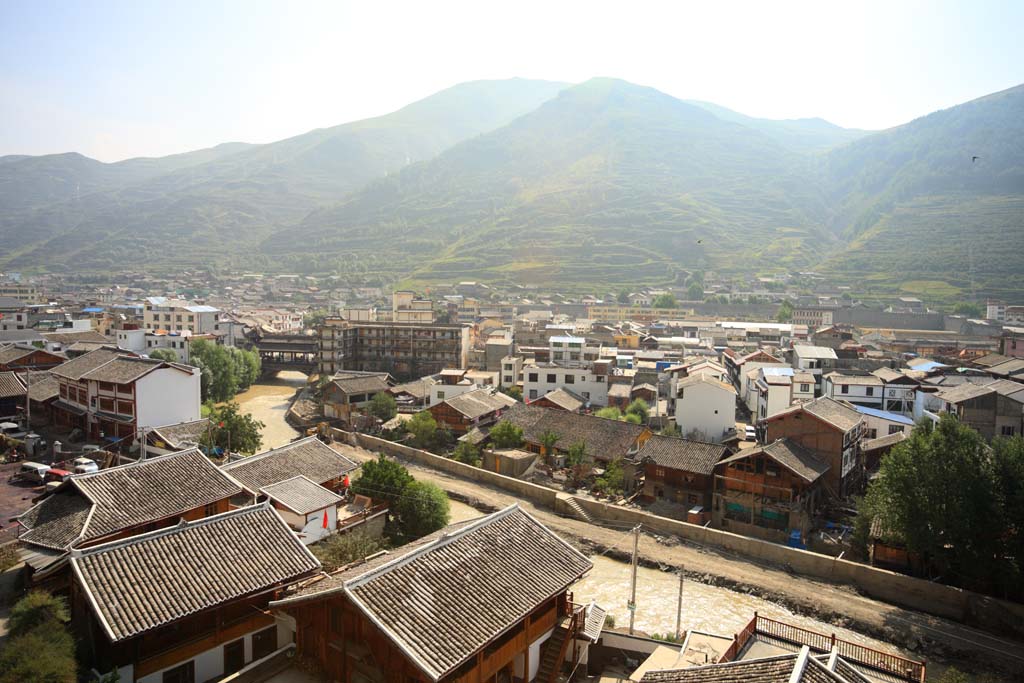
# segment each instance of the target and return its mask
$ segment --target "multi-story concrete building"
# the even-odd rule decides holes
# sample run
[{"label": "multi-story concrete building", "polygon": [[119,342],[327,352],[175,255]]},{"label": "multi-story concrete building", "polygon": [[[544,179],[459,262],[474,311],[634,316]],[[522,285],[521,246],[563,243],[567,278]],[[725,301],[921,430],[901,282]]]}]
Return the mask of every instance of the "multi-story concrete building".
[{"label": "multi-story concrete building", "polygon": [[884,408],[883,399],[884,381],[873,374],[855,375],[832,372],[824,376],[822,388],[822,395],[833,399],[846,401],[854,405],[880,409]]},{"label": "multi-story concrete building", "polygon": [[28,306],[20,300],[12,297],[0,296],[0,331],[24,330],[28,328]]},{"label": "multi-story concrete building", "polygon": [[386,372],[402,380],[440,373],[443,368],[466,368],[471,344],[470,327],[456,324],[414,323],[345,320],[341,318],[329,318],[318,328],[318,367],[321,374],[333,374],[341,370]]},{"label": "multi-story concrete building", "polygon": [[215,332],[219,311],[215,306],[197,305],[185,300],[175,299],[169,299],[165,297],[148,297],[145,302],[144,315],[144,325],[147,330],[164,330],[170,332],[180,332],[186,330],[198,334]]},{"label": "multi-story concrete building", "polygon": [[607,364],[592,364],[592,368],[579,364],[569,364],[562,362],[538,363],[534,361],[525,363],[522,368],[523,386],[523,398],[527,401],[533,401],[556,389],[565,388],[589,401],[591,405],[602,407],[608,405],[608,374],[601,374],[601,370],[607,369]]}]

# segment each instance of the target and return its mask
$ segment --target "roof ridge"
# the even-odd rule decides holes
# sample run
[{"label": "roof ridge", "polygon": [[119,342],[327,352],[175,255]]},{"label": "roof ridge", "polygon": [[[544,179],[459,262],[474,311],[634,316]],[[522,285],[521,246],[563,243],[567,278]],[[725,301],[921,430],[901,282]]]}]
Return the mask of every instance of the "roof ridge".
[{"label": "roof ridge", "polygon": [[450,533],[444,531],[434,540],[423,544],[400,556],[396,557],[392,560],[377,566],[343,583],[345,591],[363,584],[381,574],[408,563],[429,551],[446,546],[470,532],[479,529],[507,516],[517,509],[521,510],[518,503],[514,503],[494,513],[481,517]]},{"label": "roof ridge", "polygon": [[255,454],[241,458],[233,462],[225,463],[220,469],[229,469],[237,465],[263,459],[273,454],[285,451],[303,443],[313,440],[318,440],[317,435],[310,435],[260,453]]}]

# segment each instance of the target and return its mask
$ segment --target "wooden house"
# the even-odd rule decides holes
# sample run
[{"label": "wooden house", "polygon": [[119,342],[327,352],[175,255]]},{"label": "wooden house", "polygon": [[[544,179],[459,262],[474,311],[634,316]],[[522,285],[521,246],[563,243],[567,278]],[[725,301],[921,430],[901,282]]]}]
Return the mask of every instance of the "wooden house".
[{"label": "wooden house", "polygon": [[49,370],[65,362],[67,358],[62,355],[28,345],[17,344],[0,348],[0,371],[24,372]]},{"label": "wooden house", "polygon": [[506,420],[522,428],[526,449],[536,453],[542,453],[544,435],[549,432],[558,437],[554,447],[555,452],[565,454],[569,448],[578,443],[584,444],[586,454],[591,460],[602,463],[635,456],[639,449],[653,434],[649,427],[616,420],[529,405],[518,404],[502,416],[502,421]]},{"label": "wooden house", "polygon": [[642,497],[645,502],[666,501],[689,507],[700,505],[710,510],[714,468],[720,460],[730,454],[731,450],[721,444],[709,443],[653,434],[640,448],[634,460],[643,469],[644,483]]},{"label": "wooden house", "polygon": [[790,530],[799,530],[804,535],[812,526],[814,514],[823,503],[826,497],[822,487],[822,479],[830,466],[807,449],[792,440],[782,439],[765,446],[758,446],[742,450],[718,462],[715,467],[712,519],[716,527],[770,540],[785,541]]},{"label": "wooden house", "polygon": [[563,660],[574,658],[576,639],[585,631],[587,610],[573,603],[569,588],[593,567],[589,560],[515,504],[489,516],[452,525],[429,536],[301,586],[270,604],[272,608],[295,619],[298,654],[315,660],[331,680],[352,683],[363,681],[411,683],[514,681],[553,683]]},{"label": "wooden house", "polygon": [[[279,447],[225,464],[221,467],[222,471],[238,482],[244,491],[244,499],[236,502],[240,504],[249,504],[257,497],[262,489],[300,475],[325,488],[333,491],[341,487],[344,478],[359,467],[357,463],[321,441],[315,436],[309,436]],[[335,446],[339,448],[349,448],[345,446]]]},{"label": "wooden house", "polygon": [[439,428],[446,428],[456,434],[464,434],[475,428],[488,426],[497,422],[506,411],[518,404],[516,400],[491,388],[479,388],[444,400],[428,408]]}]

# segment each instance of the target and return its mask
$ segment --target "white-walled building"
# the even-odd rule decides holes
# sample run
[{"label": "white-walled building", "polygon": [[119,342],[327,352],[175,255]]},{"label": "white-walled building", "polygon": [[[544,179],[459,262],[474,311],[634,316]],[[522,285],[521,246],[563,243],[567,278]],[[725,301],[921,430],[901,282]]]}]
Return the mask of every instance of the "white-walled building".
[{"label": "white-walled building", "polygon": [[143,318],[145,328],[151,330],[161,330],[179,332],[187,330],[197,334],[214,332],[220,311],[215,307],[195,304],[185,300],[162,297],[148,297],[145,301]]},{"label": "white-walled building", "polygon": [[855,405],[881,409],[883,405],[883,381],[874,375],[844,375],[838,372],[833,372],[825,375],[822,388],[822,395],[833,399],[846,401]]},{"label": "white-walled building", "polygon": [[914,422],[910,417],[897,413],[856,405],[853,407],[862,415],[864,422],[863,439],[874,439],[901,432],[909,435],[914,426]]},{"label": "white-walled building", "polygon": [[792,365],[794,369],[809,373],[815,377],[816,391],[823,391],[821,379],[822,375],[827,374],[836,367],[837,357],[835,350],[827,347],[800,344],[793,346],[793,358]]},{"label": "white-walled building", "polygon": [[581,366],[575,367],[557,363],[544,363],[528,362],[522,367],[523,387],[523,399],[528,402],[535,400],[556,389],[564,388],[586,399],[592,406],[603,407],[608,405],[608,375],[596,374],[593,367]]},{"label": "white-walled building", "polygon": [[522,378],[523,358],[518,356],[507,356],[502,359],[502,366],[499,384],[500,388],[507,388],[521,384]]},{"label": "white-walled building", "polygon": [[760,375],[754,384],[757,394],[757,402],[755,412],[756,420],[762,420],[769,416],[788,408],[792,402],[792,374],[763,373],[759,371]]},{"label": "white-walled building", "polygon": [[720,442],[735,430],[736,391],[732,385],[703,374],[697,374],[680,378],[673,383],[673,394],[671,398],[676,422],[684,436],[697,432],[702,440]]}]

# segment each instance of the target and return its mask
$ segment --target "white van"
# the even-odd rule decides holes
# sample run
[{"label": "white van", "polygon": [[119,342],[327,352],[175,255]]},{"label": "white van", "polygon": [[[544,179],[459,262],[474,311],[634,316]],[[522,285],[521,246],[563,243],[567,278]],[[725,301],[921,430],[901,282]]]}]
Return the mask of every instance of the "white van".
[{"label": "white van", "polygon": [[72,464],[74,473],[77,474],[87,474],[99,471],[99,465],[94,460],[83,457],[75,458]]},{"label": "white van", "polygon": [[52,468],[48,465],[29,461],[23,462],[18,473],[20,479],[26,481],[40,484],[44,484],[46,473]]}]

